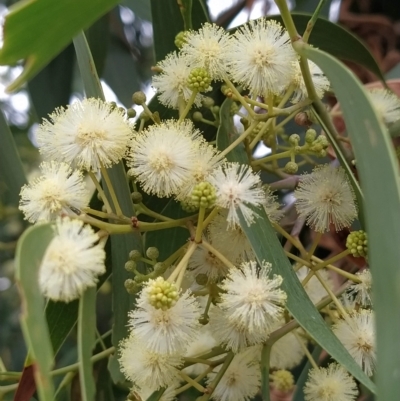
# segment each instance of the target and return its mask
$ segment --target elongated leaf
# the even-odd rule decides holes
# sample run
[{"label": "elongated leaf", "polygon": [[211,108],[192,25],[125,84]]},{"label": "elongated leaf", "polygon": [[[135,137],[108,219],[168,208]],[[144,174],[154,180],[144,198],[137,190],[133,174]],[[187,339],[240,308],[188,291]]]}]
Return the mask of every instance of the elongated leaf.
[{"label": "elongated leaf", "polygon": [[[260,217],[249,227],[241,215],[241,227],[249,240],[259,262],[266,261],[271,263],[273,273],[283,276],[282,289],[287,293],[288,298],[286,307],[299,324],[309,333],[311,337],[335,359],[351,372],[355,377],[372,391],[374,391],[374,385],[352,358],[328,326],[321,316],[319,312],[312,303],[307,295],[284,252],[275,232],[271,225],[267,216],[264,210],[254,209],[254,212]],[[231,152],[231,161],[243,162],[243,156],[240,155],[240,150],[235,153]],[[221,114],[221,121],[228,124],[228,129],[219,132],[219,135],[228,135],[230,122],[227,116],[225,120]],[[231,139],[223,141],[227,144],[230,143]],[[222,143],[221,137],[218,144]]]},{"label": "elongated leaf", "polygon": [[19,194],[23,185],[26,184],[26,178],[16,145],[13,136],[2,111],[0,109],[0,144],[1,142],[0,151],[0,178],[5,183],[9,193],[9,199],[11,203],[18,204],[19,200]]},{"label": "elongated leaf", "polygon": [[93,348],[95,341],[96,317],[96,287],[91,287],[86,290],[79,300],[78,335],[79,376],[82,400],[85,401],[93,401],[95,396],[95,388],[91,358]]},{"label": "elongated leaf", "polygon": [[[378,76],[378,78],[384,81],[383,75],[376,61],[370,52],[360,40],[350,32],[336,24],[329,21],[323,18],[318,18],[313,29],[309,39],[309,43],[319,48],[340,59],[354,62],[367,68]],[[293,13],[292,17],[298,31],[302,35],[312,14],[297,13]],[[267,18],[276,20],[283,24],[282,19],[280,15],[267,16]]]},{"label": "elongated leaf", "polygon": [[43,313],[44,305],[44,299],[39,289],[38,280],[38,272],[40,264],[46,249],[54,234],[52,224],[35,225],[27,229],[21,237],[17,245],[16,258],[16,279],[20,290],[22,302],[22,309],[21,324],[25,340],[29,348],[29,353],[31,361],[35,367],[35,378],[36,384],[41,401],[54,401],[54,389],[50,373],[54,357],[52,349],[50,337],[45,317]]},{"label": "elongated leaf", "polygon": [[12,91],[17,89],[25,82],[31,78],[65,47],[79,31],[88,27],[98,18],[117,4],[119,0],[74,0],[64,1],[42,0],[30,0],[19,2],[12,6],[5,19],[4,28],[4,44],[0,52],[0,65],[13,65],[23,58],[25,62],[24,70],[21,75],[7,87],[7,91]]},{"label": "elongated leaf", "polygon": [[319,65],[330,80],[341,105],[348,133],[352,142],[365,200],[364,208],[368,235],[369,257],[374,285],[374,309],[376,314],[377,348],[378,361],[377,370],[378,400],[386,400],[395,399],[400,393],[400,382],[393,372],[397,372],[400,365],[400,353],[393,351],[393,346],[400,337],[400,320],[397,312],[400,308],[400,294],[399,290],[400,274],[398,263],[400,259],[400,247],[393,245],[393,239],[400,238],[400,193],[399,170],[388,132],[379,119],[363,87],[352,73],[342,64],[326,53],[306,46],[297,48],[299,51]]},{"label": "elongated leaf", "polygon": [[[128,311],[132,309],[133,305],[133,297],[129,295],[124,286],[125,281],[130,277],[129,273],[124,269],[124,265],[128,258],[129,252],[134,249],[141,251],[142,247],[141,237],[139,233],[132,233],[131,235],[117,236],[111,236],[112,283],[113,291],[113,304],[114,320],[112,338],[112,342],[115,347],[118,347],[119,342],[128,335],[127,321],[128,317]],[[77,50],[78,63],[83,81],[86,95],[99,98],[104,100],[104,96],[90,51],[83,33],[73,40]],[[123,163],[121,162],[107,170],[122,211],[127,216],[134,216],[133,206],[131,200],[128,182]],[[119,368],[118,357],[118,353],[109,358],[109,369],[114,382],[118,382],[123,383],[125,379]],[[108,189],[104,188],[108,197],[109,195]],[[139,270],[143,269],[143,266],[138,266]]]}]

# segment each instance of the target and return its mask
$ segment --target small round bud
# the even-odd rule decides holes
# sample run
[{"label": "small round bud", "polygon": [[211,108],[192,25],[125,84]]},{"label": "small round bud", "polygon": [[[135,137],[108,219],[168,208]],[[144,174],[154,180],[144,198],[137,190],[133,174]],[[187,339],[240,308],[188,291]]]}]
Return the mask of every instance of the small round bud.
[{"label": "small round bud", "polygon": [[291,161],[287,163],[284,168],[284,171],[289,174],[294,174],[298,171],[298,167],[297,163]]},{"label": "small round bud", "polygon": [[296,115],[294,118],[295,123],[300,126],[308,127],[312,125],[312,121],[310,121],[309,117],[306,112],[301,112],[297,114]]},{"label": "small round bud", "polygon": [[211,108],[213,109],[211,109],[214,114],[218,114],[220,110],[220,107],[217,105],[216,105]]},{"label": "small round bud", "polygon": [[203,107],[209,108],[213,107],[215,103],[214,99],[210,98],[212,97],[205,96],[204,98],[203,96],[202,103]]},{"label": "small round bud", "polygon": [[133,261],[137,261],[141,259],[142,257],[142,255],[140,251],[136,250],[131,250],[133,251],[130,251],[129,255],[129,259],[131,259]]},{"label": "small round bud", "polygon": [[132,95],[132,99],[133,103],[137,105],[141,105],[146,102],[146,96],[143,91],[140,91],[136,92]]},{"label": "small round bud", "polygon": [[157,262],[154,266],[154,272],[159,273],[163,273],[165,269],[165,264],[162,262]]},{"label": "small round bud", "polygon": [[202,113],[198,111],[197,111],[193,113],[192,118],[193,121],[198,122],[202,121],[203,117]]},{"label": "small round bud", "polygon": [[271,374],[272,384],[275,389],[282,392],[287,393],[293,389],[295,382],[294,383],[294,378],[291,372],[286,370],[278,370]]},{"label": "small round bud", "polygon": [[157,260],[157,259],[159,256],[159,250],[155,247],[149,247],[146,251],[146,255],[149,259],[153,260]]},{"label": "small round bud", "polygon": [[211,78],[208,72],[203,68],[198,67],[200,68],[194,68],[190,73],[188,79],[188,86],[191,90],[200,92],[204,92],[208,90],[209,90],[211,82]]},{"label": "small round bud", "polygon": [[116,102],[114,101],[110,101],[112,102],[109,102],[110,107],[112,110],[116,108],[117,106]]},{"label": "small round bud", "polygon": [[143,198],[142,194],[138,192],[134,191],[136,192],[132,192],[131,195],[132,202],[135,204],[138,204],[142,202]]},{"label": "small round bud", "polygon": [[351,253],[354,257],[367,257],[368,249],[367,233],[362,230],[358,230],[360,231],[354,231],[349,234],[346,241],[346,246],[347,248]]},{"label": "small round bud", "polygon": [[126,109],[123,107],[118,107],[118,109],[121,113],[125,114],[126,113]]},{"label": "small round bud", "polygon": [[196,283],[203,286],[207,284],[208,282],[208,276],[205,274],[198,274],[195,278]]},{"label": "small round bud", "polygon": [[315,141],[313,145],[312,145],[310,149],[314,152],[317,153],[319,153],[322,149],[323,151],[323,148],[321,144],[316,141]]},{"label": "small round bud", "polygon": [[309,129],[306,131],[305,138],[305,142],[310,144],[316,139],[317,133],[314,129]]},{"label": "small round bud", "polygon": [[200,208],[201,207],[206,209],[211,208],[215,204],[216,198],[215,188],[211,184],[207,182],[201,182],[195,186],[192,192],[191,198],[191,202],[195,205]]},{"label": "small round bud", "polygon": [[227,97],[231,98],[233,94],[231,89],[226,85],[222,85],[221,88],[221,92]]},{"label": "small round bud", "polygon": [[328,148],[329,144],[329,142],[325,135],[320,135],[317,139],[317,141],[321,144],[324,149]]},{"label": "small round bud", "polygon": [[130,118],[135,118],[137,114],[135,110],[131,108],[129,108],[126,110],[127,116],[130,120]]},{"label": "small round bud", "polygon": [[139,288],[138,283],[131,279],[126,279],[124,283],[125,288],[129,294],[134,294],[138,292]]},{"label": "small round bud", "polygon": [[187,213],[194,213],[198,211],[199,209],[199,207],[194,204],[190,199],[188,199],[180,202],[183,211],[184,211]]},{"label": "small round bud", "polygon": [[319,157],[323,158],[327,156],[327,151],[323,149],[316,155]]},{"label": "small round bud", "polygon": [[300,141],[300,136],[297,134],[293,134],[289,136],[289,143],[293,145],[297,146],[299,141]]},{"label": "small round bud", "polygon": [[134,272],[135,269],[136,271],[137,266],[136,262],[132,260],[128,260],[125,264],[124,267],[126,268],[124,269],[130,272]]},{"label": "small round bud", "polygon": [[161,277],[156,277],[158,278],[154,280],[147,286],[146,291],[148,296],[148,300],[151,305],[157,309],[167,310],[174,306],[179,298],[178,290],[175,285],[165,280]]},{"label": "small round bud", "polygon": [[187,31],[180,31],[175,37],[174,42],[175,46],[180,49],[181,49],[186,42],[186,39]]},{"label": "small round bud", "polygon": [[300,154],[302,150],[301,146],[294,146],[293,151],[294,149],[295,154]]}]

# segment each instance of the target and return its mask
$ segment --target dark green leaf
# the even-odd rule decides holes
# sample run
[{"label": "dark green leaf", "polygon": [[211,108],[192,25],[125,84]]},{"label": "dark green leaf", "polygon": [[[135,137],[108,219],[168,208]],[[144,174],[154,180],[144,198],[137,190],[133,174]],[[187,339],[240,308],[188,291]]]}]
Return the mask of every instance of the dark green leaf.
[{"label": "dark green leaf", "polygon": [[7,87],[8,92],[15,90],[36,74],[55,56],[83,29],[87,28],[102,15],[112,8],[119,1],[115,0],[74,0],[64,1],[42,0],[31,0],[14,4],[5,18],[4,27],[4,44],[0,52],[0,65],[12,65],[24,58],[25,66],[21,75]]},{"label": "dark green leaf", "polygon": [[396,399],[400,391],[400,382],[392,372],[398,371],[400,364],[400,353],[392,351],[400,336],[400,321],[398,315],[400,308],[400,294],[399,290],[400,274],[398,263],[400,259],[400,247],[393,245],[393,239],[400,238],[400,189],[398,164],[388,132],[377,116],[365,90],[359,81],[343,64],[324,52],[307,46],[298,48],[299,52],[318,64],[330,81],[340,103],[357,162],[357,166],[365,201],[364,208],[368,238],[369,258],[374,285],[374,308],[376,315],[377,345],[377,372],[378,400]]}]

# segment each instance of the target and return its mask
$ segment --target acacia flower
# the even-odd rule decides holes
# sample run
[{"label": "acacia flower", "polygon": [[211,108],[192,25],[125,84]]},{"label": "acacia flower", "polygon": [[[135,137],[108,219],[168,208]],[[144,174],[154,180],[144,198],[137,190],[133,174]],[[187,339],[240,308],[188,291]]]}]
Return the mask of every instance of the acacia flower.
[{"label": "acacia flower", "polygon": [[357,386],[354,380],[343,367],[335,363],[331,363],[327,368],[315,368],[311,369],[306,383],[304,388],[305,400],[308,401],[354,401],[358,393]]},{"label": "acacia flower", "polygon": [[[211,398],[220,401],[240,401],[253,399],[258,391],[260,384],[260,367],[252,361],[247,353],[243,352],[234,357],[228,368],[212,394]],[[207,377],[207,384],[210,385],[220,369],[222,365],[218,365]]]},{"label": "acacia flower", "polygon": [[226,56],[228,45],[230,41],[230,35],[222,28],[214,24],[206,23],[197,31],[189,31],[185,36],[185,42],[182,47],[181,51],[191,68],[204,68],[210,75],[212,79],[217,80],[223,79],[226,74],[227,65]]},{"label": "acacia flower", "polygon": [[[152,84],[159,94],[158,98],[160,102],[167,107],[178,109],[180,104],[180,97],[186,102],[188,101],[193,91],[188,87],[188,80],[191,70],[186,59],[175,52],[174,52],[167,55],[165,59],[158,63],[157,66],[162,70],[160,74],[153,76],[152,80]],[[194,103],[197,107],[200,107],[203,96],[197,93]]]},{"label": "acacia flower", "polygon": [[355,196],[350,184],[343,169],[341,168],[334,168],[329,165],[315,167],[312,173],[301,176],[299,187],[295,190],[294,194],[296,198],[296,208],[299,215],[306,218],[308,224],[317,232],[324,232],[329,230],[331,222],[335,226],[336,232],[351,225],[357,214],[357,210],[355,204]]},{"label": "acacia flower", "polygon": [[119,344],[119,348],[120,356],[119,360],[122,371],[127,379],[139,387],[150,388],[154,391],[162,387],[173,385],[178,380],[178,369],[182,364],[182,359],[180,355],[176,354],[157,353],[157,352],[148,348],[146,343],[141,342],[132,332],[129,337],[123,340]]},{"label": "acacia flower", "polygon": [[368,91],[369,96],[372,103],[377,113],[382,120],[386,124],[390,124],[400,119],[400,98],[395,94],[391,91],[381,88],[376,88]]},{"label": "acacia flower", "polygon": [[39,149],[46,159],[53,160],[66,163],[88,171],[98,171],[101,166],[108,167],[119,162],[124,157],[132,132],[130,127],[122,111],[110,104],[94,98],[89,98],[74,103],[66,108],[58,108],[49,116],[51,120],[44,120],[37,130],[37,140],[40,147]]},{"label": "acacia flower", "polygon": [[[322,98],[325,92],[329,89],[330,85],[328,80],[320,68],[312,61],[308,60],[308,63],[312,80],[315,88],[316,93],[319,98]],[[301,71],[300,66],[298,61],[295,61],[293,67],[294,65],[294,74],[293,78],[291,82],[294,88],[294,92],[291,101],[292,103],[296,103],[307,98],[308,94]]]},{"label": "acacia flower", "polygon": [[227,58],[229,66],[229,73],[233,80],[238,83],[249,89],[252,94],[261,96],[265,96],[270,93],[279,94],[292,78],[294,73],[293,63],[296,61],[297,57],[291,45],[289,36],[285,29],[277,21],[262,19],[251,21],[240,28],[236,31],[230,43]]},{"label": "acacia flower", "polygon": [[355,313],[349,317],[338,322],[333,326],[333,331],[338,338],[354,359],[362,368],[369,377],[373,374],[376,361],[375,335],[374,316],[372,311],[362,310],[358,313]]},{"label": "acacia flower", "polygon": [[160,197],[166,197],[178,194],[183,186],[192,176],[192,167],[198,147],[203,143],[199,138],[200,132],[194,129],[193,125],[189,120],[179,123],[174,120],[168,120],[158,125],[153,125],[143,132],[135,136],[130,144],[130,150],[127,156],[127,163],[130,168],[128,174],[136,177],[145,192],[151,194],[155,194]]},{"label": "acacia flower", "polygon": [[[145,343],[147,348],[154,352],[171,354],[185,352],[189,344],[197,338],[198,334],[199,325],[198,321],[201,316],[201,309],[194,297],[187,291],[182,294],[178,294],[176,290],[167,285],[162,277],[159,277],[155,280],[149,280],[148,284],[144,287],[139,296],[136,309],[129,313],[129,325],[132,331],[139,341]],[[157,307],[157,299],[167,307]]]},{"label": "acacia flower", "polygon": [[208,181],[215,187],[217,197],[216,204],[222,208],[228,209],[228,214],[227,218],[228,224],[228,228],[234,227],[240,223],[238,212],[239,209],[248,225],[254,221],[255,212],[248,206],[259,206],[263,204],[265,198],[260,179],[258,175],[254,174],[249,166],[236,163],[228,163],[217,168],[209,178]]},{"label": "acacia flower", "polygon": [[21,197],[19,207],[29,222],[34,223],[38,221],[49,221],[54,219],[62,214],[72,214],[71,207],[81,209],[87,206],[90,195],[83,180],[83,176],[80,171],[71,169],[67,163],[44,162],[39,166],[42,174],[39,178],[34,179],[31,183],[23,186],[20,195]]},{"label": "acacia flower", "polygon": [[372,287],[372,276],[369,269],[365,269],[361,272],[357,272],[356,275],[361,281],[360,283],[356,283],[352,284],[349,288],[349,294],[355,294],[355,301],[363,306],[370,306],[372,303],[371,295]]},{"label": "acacia flower", "polygon": [[252,261],[241,264],[240,269],[230,270],[226,279],[222,282],[221,287],[225,292],[221,296],[221,302],[219,306],[224,312],[230,321],[235,322],[239,325],[247,327],[249,332],[265,333],[269,333],[274,322],[281,316],[285,302],[287,297],[285,292],[279,288],[283,280],[281,276],[275,275],[271,278],[271,264],[266,262],[262,263],[261,267],[257,266],[257,262]]},{"label": "acacia flower", "polygon": [[39,285],[43,295],[55,301],[69,302],[80,297],[85,290],[89,287],[94,287],[98,281],[98,277],[105,272],[105,252],[102,245],[98,242],[99,238],[92,228],[79,220],[72,220],[66,217],[57,220],[55,230],[55,236],[51,241],[44,255],[39,271]]}]

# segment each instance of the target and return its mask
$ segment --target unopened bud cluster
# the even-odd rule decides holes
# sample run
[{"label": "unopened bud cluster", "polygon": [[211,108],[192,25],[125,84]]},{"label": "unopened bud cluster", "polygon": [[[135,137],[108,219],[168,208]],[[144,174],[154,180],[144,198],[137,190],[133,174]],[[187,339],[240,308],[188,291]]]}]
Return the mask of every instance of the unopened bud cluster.
[{"label": "unopened bud cluster", "polygon": [[179,297],[177,289],[175,285],[165,280],[161,277],[158,278],[150,282],[147,289],[148,298],[151,305],[157,309],[167,310],[175,305]]},{"label": "unopened bud cluster", "polygon": [[201,182],[195,186],[192,192],[191,198],[191,202],[198,208],[202,207],[206,209],[211,207],[215,204],[216,198],[215,188],[211,184],[207,182]]},{"label": "unopened bud cluster", "polygon": [[175,37],[174,42],[175,46],[180,49],[181,49],[186,42],[186,38],[187,32],[185,31],[180,31]]},{"label": "unopened bud cluster", "polygon": [[358,230],[360,231],[354,231],[349,234],[346,241],[346,246],[347,248],[351,253],[354,257],[366,257],[368,252],[367,239],[367,233],[362,230]]},{"label": "unopened bud cluster", "polygon": [[282,392],[288,392],[293,389],[294,385],[294,378],[291,372],[286,370],[277,370],[271,375],[273,387],[278,390]]},{"label": "unopened bud cluster", "polygon": [[191,90],[195,90],[199,92],[204,92],[208,90],[209,90],[211,82],[211,78],[208,72],[203,68],[194,68],[190,73],[188,79],[188,86]]}]

